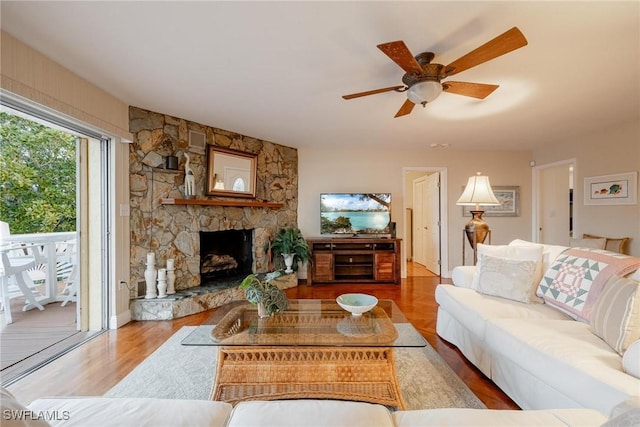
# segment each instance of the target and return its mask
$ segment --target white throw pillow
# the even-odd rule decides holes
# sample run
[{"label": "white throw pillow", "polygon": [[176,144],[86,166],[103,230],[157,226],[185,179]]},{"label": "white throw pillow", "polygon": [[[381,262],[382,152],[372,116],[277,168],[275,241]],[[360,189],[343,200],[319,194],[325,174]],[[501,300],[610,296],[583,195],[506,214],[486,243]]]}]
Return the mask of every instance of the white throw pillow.
[{"label": "white throw pillow", "polygon": [[[478,290],[479,277],[479,273],[482,267],[483,260],[483,256],[487,255],[500,258],[507,258],[516,260],[531,261],[536,262],[536,268],[532,280],[536,284],[541,280],[543,272],[542,269],[542,257],[543,249],[541,245],[491,245],[477,244],[477,250],[478,258],[477,267],[471,287],[473,289]],[[535,295],[536,286],[531,289],[530,302],[541,302],[542,300]]]},{"label": "white throw pillow", "polygon": [[635,377],[640,378],[640,340],[637,340],[628,347],[623,356],[623,368],[625,372]]},{"label": "white throw pillow", "polygon": [[522,260],[490,256],[485,254],[481,265],[478,269],[478,292],[489,295],[500,297],[525,303],[530,303],[532,296],[532,290],[535,290],[538,282],[535,279],[535,273],[537,266],[536,261],[528,260]]},{"label": "white throw pillow", "polygon": [[597,238],[587,238],[581,239],[575,238],[571,238],[570,243],[570,247],[578,247],[605,250],[606,240],[607,239],[603,238],[595,239]]},{"label": "white throw pillow", "polygon": [[554,260],[563,252],[569,248],[566,246],[562,246],[545,244],[535,243],[519,239],[515,239],[508,244],[511,246],[534,246],[542,248],[542,263],[541,274],[547,271],[547,270],[551,265]]}]

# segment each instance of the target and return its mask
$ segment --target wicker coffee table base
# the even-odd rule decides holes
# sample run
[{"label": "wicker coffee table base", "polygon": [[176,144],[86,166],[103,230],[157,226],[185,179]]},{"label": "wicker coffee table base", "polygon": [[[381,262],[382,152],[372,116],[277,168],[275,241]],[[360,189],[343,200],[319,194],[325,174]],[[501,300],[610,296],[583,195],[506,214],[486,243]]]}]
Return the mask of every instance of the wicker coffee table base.
[{"label": "wicker coffee table base", "polygon": [[216,377],[211,396],[211,400],[224,401],[234,404],[241,401],[307,398],[320,398],[362,401],[405,409],[405,404],[399,389],[395,368],[392,348],[361,347],[252,347],[219,347]]}]

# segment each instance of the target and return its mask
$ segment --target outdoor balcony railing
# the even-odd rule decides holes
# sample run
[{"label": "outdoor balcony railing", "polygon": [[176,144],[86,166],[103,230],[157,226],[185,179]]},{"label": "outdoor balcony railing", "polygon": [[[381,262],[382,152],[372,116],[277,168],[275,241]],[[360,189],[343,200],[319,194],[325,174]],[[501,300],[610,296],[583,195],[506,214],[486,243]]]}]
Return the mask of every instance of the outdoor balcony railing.
[{"label": "outdoor balcony railing", "polygon": [[[75,301],[77,292],[78,254],[77,250],[78,232],[63,232],[61,233],[45,233],[23,234],[4,236],[0,241],[0,302],[4,311],[5,319],[7,324],[12,323],[10,304],[11,299],[19,297],[25,297],[24,311],[34,308],[44,311],[44,305],[54,302],[61,301],[65,304],[70,301]],[[59,293],[58,286],[60,281],[64,281],[65,287]]]}]

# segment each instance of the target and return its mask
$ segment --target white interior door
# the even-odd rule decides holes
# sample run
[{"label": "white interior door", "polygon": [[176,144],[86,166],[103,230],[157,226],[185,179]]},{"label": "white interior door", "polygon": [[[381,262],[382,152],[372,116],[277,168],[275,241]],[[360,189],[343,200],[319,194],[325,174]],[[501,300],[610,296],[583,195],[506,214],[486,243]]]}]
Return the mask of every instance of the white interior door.
[{"label": "white interior door", "polygon": [[426,246],[427,240],[425,226],[426,228],[424,209],[424,200],[425,194],[426,178],[422,177],[413,181],[413,204],[414,208],[413,223],[413,261],[426,266],[427,262],[427,255]]},{"label": "white interior door", "polygon": [[440,200],[440,173],[434,173],[426,177],[424,189],[425,193],[423,199],[424,203],[423,208],[425,220],[424,221],[426,244],[426,267],[435,274],[440,275],[440,253],[439,255],[440,237],[439,204]]},{"label": "white interior door", "polygon": [[419,178],[413,181],[413,205],[414,209],[413,234],[414,261],[423,265],[435,274],[440,274],[440,224],[439,220],[440,202],[440,193],[439,189],[440,173],[432,173],[432,174]]},{"label": "white interior door", "polygon": [[540,167],[537,171],[537,195],[536,199],[537,207],[537,241],[541,243],[568,246],[570,242],[570,201],[569,192],[571,185],[571,169],[572,163],[563,163],[554,166]]}]

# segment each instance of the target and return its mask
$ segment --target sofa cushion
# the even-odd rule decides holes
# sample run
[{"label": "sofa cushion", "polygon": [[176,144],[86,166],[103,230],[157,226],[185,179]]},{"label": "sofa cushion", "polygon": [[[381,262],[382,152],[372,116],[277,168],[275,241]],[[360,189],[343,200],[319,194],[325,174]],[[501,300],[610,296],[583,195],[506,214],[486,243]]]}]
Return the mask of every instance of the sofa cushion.
[{"label": "sofa cushion", "polygon": [[255,401],[242,402],[234,407],[228,427],[261,427],[284,426],[297,427],[301,426],[352,427],[377,427],[394,426],[390,413],[385,406],[367,403],[350,401],[322,400],[303,400]]},{"label": "sofa cushion", "polygon": [[9,391],[4,388],[0,387],[0,424],[4,427],[46,427],[51,425],[44,420],[48,418],[47,414],[31,411],[16,399]]},{"label": "sofa cushion", "polygon": [[487,326],[485,337],[486,344],[494,353],[496,358],[504,358],[521,367],[543,383],[565,395],[584,407],[597,409],[607,414],[612,407],[630,397],[640,395],[640,380],[622,371],[622,358],[602,340],[590,332],[589,325],[581,322],[569,321],[514,319],[492,319]]},{"label": "sofa cushion", "polygon": [[476,269],[476,265],[472,266],[457,266],[453,268],[451,278],[454,285],[461,287],[470,288],[472,287],[473,279]]},{"label": "sofa cushion", "polygon": [[37,399],[27,407],[33,411],[59,414],[61,419],[66,414],[66,420],[53,420],[49,421],[52,426],[61,425],[66,427],[75,426],[83,427],[88,426],[130,426],[134,427],[181,426],[188,427],[196,425],[217,426],[225,426],[231,412],[232,407],[229,403],[203,400],[183,400],[144,398],[115,398],[93,397],[78,397],[68,398],[59,397]]},{"label": "sofa cushion", "polygon": [[393,418],[397,427],[434,427],[457,426],[461,427],[476,426],[498,427],[529,426],[563,427],[572,426],[598,426],[607,421],[606,417],[597,411],[590,409],[566,409],[532,410],[523,411],[517,410],[497,410],[458,408],[435,409],[404,411],[393,412]]},{"label": "sofa cushion", "polygon": [[551,307],[541,304],[526,304],[502,298],[482,294],[472,289],[456,287],[451,285],[441,284],[436,287],[435,297],[441,308],[449,313],[466,328],[480,338],[485,337],[485,329],[487,320],[498,318],[552,319],[561,320],[570,320],[569,316]]},{"label": "sofa cushion", "polygon": [[640,340],[637,340],[628,347],[623,356],[623,368],[625,372],[637,378],[640,378]]},{"label": "sofa cushion", "polygon": [[623,277],[613,276],[608,283],[596,302],[591,315],[590,323],[591,331],[608,343],[615,351],[622,355],[632,343],[640,338],[640,283]]},{"label": "sofa cushion", "polygon": [[478,291],[483,294],[496,296],[530,304],[534,287],[538,283],[534,281],[538,262],[530,260],[523,260],[483,255],[481,265],[479,262],[478,273]]},{"label": "sofa cushion", "polygon": [[538,287],[537,294],[544,298],[545,302],[567,312],[576,319],[588,322],[594,305],[609,279],[615,275],[623,276],[637,269],[640,265],[640,258],[632,257],[607,251],[592,249],[583,249],[571,248],[561,254],[546,272]]},{"label": "sofa cushion", "polygon": [[[531,277],[532,283],[538,283],[542,276],[542,246],[536,246],[500,245],[491,245],[477,244],[478,261],[472,284],[472,289],[478,289],[480,279],[479,274],[482,270],[483,262],[483,257],[487,255],[489,256],[519,260],[535,261],[536,267],[533,276]],[[535,294],[536,290],[533,284],[530,294],[530,301],[542,302]]]}]

